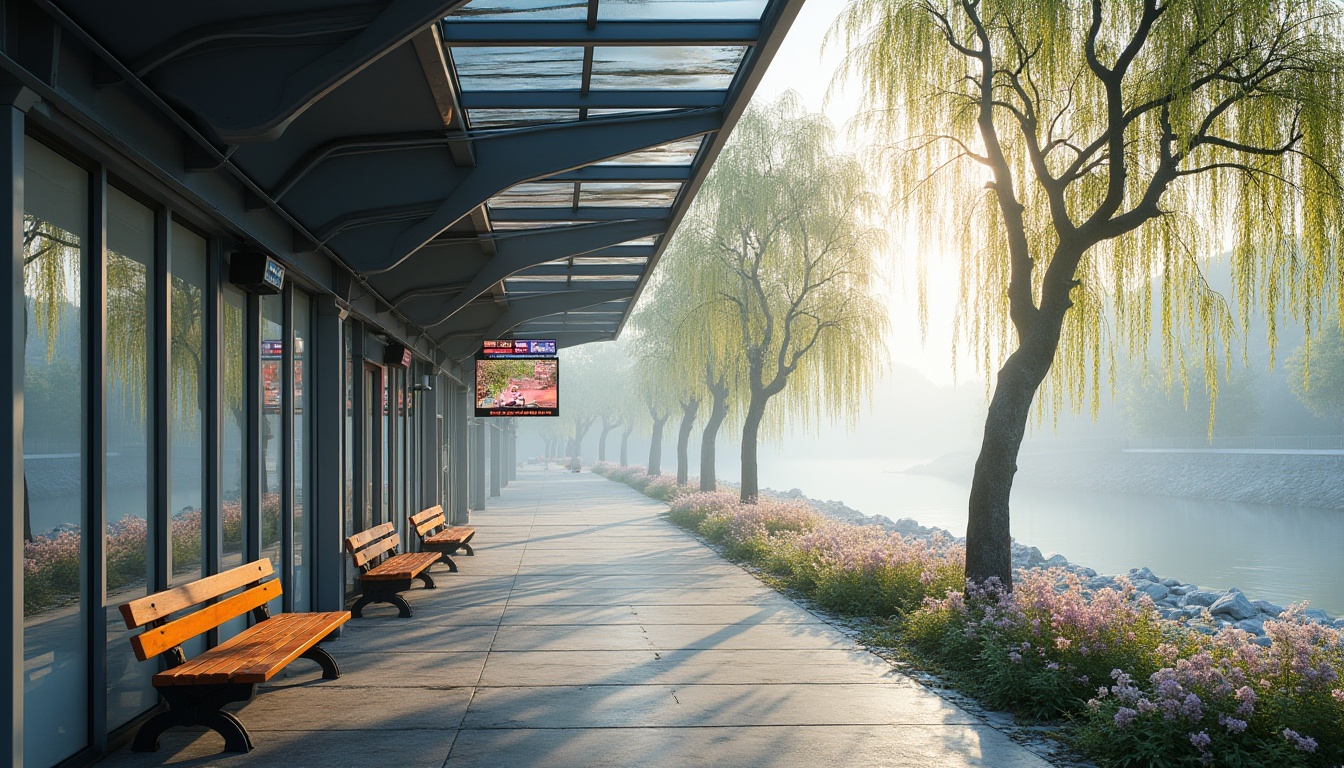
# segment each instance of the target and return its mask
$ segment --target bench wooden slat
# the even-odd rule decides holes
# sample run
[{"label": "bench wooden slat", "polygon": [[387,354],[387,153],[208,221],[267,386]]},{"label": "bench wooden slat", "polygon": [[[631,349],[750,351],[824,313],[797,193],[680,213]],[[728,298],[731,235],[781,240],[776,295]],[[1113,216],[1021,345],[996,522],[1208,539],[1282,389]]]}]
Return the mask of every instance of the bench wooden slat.
[{"label": "bench wooden slat", "polygon": [[451,528],[431,536],[423,537],[424,543],[433,544],[439,544],[462,543],[468,541],[473,537],[475,532],[474,528],[460,526]]},{"label": "bench wooden slat", "polygon": [[394,556],[371,570],[361,575],[361,579],[370,581],[387,580],[410,579],[439,561],[440,557],[437,553],[429,552],[425,553],[409,553]]},{"label": "bench wooden slat", "polygon": [[350,618],[349,611],[306,614],[281,614],[260,623],[180,666],[155,675],[152,682],[157,686],[265,682]]},{"label": "bench wooden slat", "polygon": [[250,583],[261,581],[274,573],[270,560],[265,558],[207,577],[182,586],[137,599],[118,606],[128,629],[133,629],[226,593]]},{"label": "bench wooden slat", "polygon": [[265,682],[269,680],[289,663],[297,658],[336,628],[349,619],[350,615],[346,610],[329,614],[317,614],[312,621],[299,630],[290,633],[287,639],[283,644],[275,646],[265,657],[245,668],[238,670],[234,679],[239,682]]},{"label": "bench wooden slat", "polygon": [[395,531],[392,522],[387,522],[353,535],[346,539],[346,545],[347,551],[353,554],[370,543]]},{"label": "bench wooden slat", "polygon": [[196,611],[156,628],[152,628],[132,637],[130,641],[136,656],[140,661],[145,661],[184,642],[270,601],[281,595],[281,583],[277,578],[264,583],[212,605],[207,605]]},{"label": "bench wooden slat", "polygon": [[445,518],[441,515],[439,515],[414,525],[417,534],[423,537],[427,533],[446,524]]},{"label": "bench wooden slat", "polygon": [[394,535],[383,539],[359,551],[352,553],[353,560],[356,567],[361,567],[385,553],[394,551],[398,545],[398,539]]}]

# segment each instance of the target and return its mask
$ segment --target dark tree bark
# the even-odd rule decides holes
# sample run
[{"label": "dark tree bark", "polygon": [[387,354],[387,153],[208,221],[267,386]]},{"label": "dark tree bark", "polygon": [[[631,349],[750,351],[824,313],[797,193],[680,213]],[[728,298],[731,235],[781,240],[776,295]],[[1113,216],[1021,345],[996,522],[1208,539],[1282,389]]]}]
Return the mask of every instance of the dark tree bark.
[{"label": "dark tree bark", "polygon": [[744,418],[741,451],[741,485],[740,502],[745,503],[755,503],[759,495],[758,464],[757,458],[759,429],[764,413],[765,399],[758,401],[754,395]]},{"label": "dark tree bark", "polygon": [[598,461],[602,462],[606,460],[606,442],[608,434],[623,423],[623,418],[617,418],[612,420],[605,414],[601,416],[602,423],[598,446]]},{"label": "dark tree bark", "polygon": [[665,412],[660,414],[650,409],[653,420],[652,435],[647,470],[647,474],[651,476],[657,476],[661,474],[662,430],[670,414]]},{"label": "dark tree bark", "polygon": [[700,458],[700,491],[705,492],[717,491],[716,470],[716,448],[717,434],[728,412],[728,398],[729,390],[726,382],[714,379],[707,364],[707,382],[711,395],[711,412],[702,434]]},{"label": "dark tree bark", "polygon": [[620,446],[620,466],[624,467],[628,465],[628,446],[629,438],[633,430],[633,424],[627,424],[622,436]]},{"label": "dark tree bark", "polygon": [[700,403],[699,397],[691,397],[688,401],[681,404],[682,410],[682,417],[678,433],[677,456],[677,485],[686,485],[689,476],[688,471],[689,462],[688,451],[688,444]]}]

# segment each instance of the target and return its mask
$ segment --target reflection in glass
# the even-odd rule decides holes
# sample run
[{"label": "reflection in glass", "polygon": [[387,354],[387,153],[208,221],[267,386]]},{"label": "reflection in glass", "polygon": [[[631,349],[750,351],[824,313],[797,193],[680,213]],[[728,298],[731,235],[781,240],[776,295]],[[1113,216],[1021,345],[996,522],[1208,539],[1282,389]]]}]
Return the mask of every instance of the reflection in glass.
[{"label": "reflection in glass", "polygon": [[597,165],[655,165],[662,166],[691,165],[703,142],[702,136],[672,142],[614,158]]},{"label": "reflection in glass", "polygon": [[240,289],[226,285],[223,289],[223,304],[221,324],[222,345],[221,420],[221,458],[222,472],[220,482],[222,502],[223,568],[242,565],[246,539],[245,490],[247,486],[246,437],[247,418],[245,389],[246,377],[246,360],[244,340],[246,333],[247,297]]},{"label": "reflection in glass", "polygon": [[149,681],[156,669],[135,659],[129,643],[129,634],[114,607],[147,594],[153,571],[153,549],[148,525],[153,474],[149,451],[150,422],[149,393],[150,350],[148,324],[152,309],[149,281],[154,251],[154,212],[114,188],[107,189],[106,310],[107,326],[106,473],[106,529],[107,709],[109,729],[119,727],[156,704],[159,696]]},{"label": "reflection in glass", "polygon": [[86,584],[82,563],[85,498],[82,376],[81,285],[87,222],[87,173],[32,139],[25,139],[23,258],[25,333],[23,446],[24,454],[24,633],[23,662],[25,759],[30,765],[49,766],[77,751],[87,743],[88,627],[82,597]]},{"label": "reflection in glass", "polygon": [[671,207],[682,185],[674,182],[585,182],[580,186],[579,205],[583,206],[642,207]]},{"label": "reflection in glass", "polygon": [[206,241],[177,222],[173,222],[170,236],[171,316],[169,413],[170,417],[169,451],[170,461],[171,581],[175,585],[202,577],[203,531],[202,520],[204,478],[203,442],[204,386],[203,355],[206,267]]},{"label": "reflection in glass", "polygon": [[529,21],[544,20],[581,20],[586,18],[587,0],[473,0],[450,16],[449,20],[464,19],[486,19],[490,20],[517,19]]},{"label": "reflection in glass", "polygon": [[617,47],[594,47],[591,88],[595,90],[650,89],[721,90],[729,88],[747,49],[741,46],[639,46]]},{"label": "reflection in glass", "polygon": [[463,91],[578,90],[582,82],[583,49],[579,47],[478,47],[452,49],[451,54]]},{"label": "reflection in glass", "polygon": [[293,507],[293,569],[291,583],[287,588],[291,595],[294,611],[310,610],[310,602],[312,509],[307,499],[309,474],[311,470],[311,455],[309,450],[311,401],[307,362],[308,358],[311,322],[311,301],[307,295],[299,291],[293,293],[294,341],[294,385],[293,446],[294,452]]},{"label": "reflection in glass", "polygon": [[283,313],[283,296],[277,294],[260,297],[262,347],[261,352],[262,394],[260,486],[261,501],[260,519],[261,557],[270,559],[277,572],[283,567],[280,553],[281,531],[281,455],[284,449],[281,419],[283,378],[282,371],[282,359],[284,342]]},{"label": "reflection in glass", "polygon": [[[343,435],[344,461],[344,507],[342,539],[356,533],[354,488],[355,478],[354,449],[354,393],[353,380],[354,376],[352,343],[353,323],[347,319],[342,326],[345,366],[344,370],[345,398],[345,422]],[[349,559],[343,557],[342,562],[346,578],[347,593],[353,589],[357,572],[349,563]]]}]

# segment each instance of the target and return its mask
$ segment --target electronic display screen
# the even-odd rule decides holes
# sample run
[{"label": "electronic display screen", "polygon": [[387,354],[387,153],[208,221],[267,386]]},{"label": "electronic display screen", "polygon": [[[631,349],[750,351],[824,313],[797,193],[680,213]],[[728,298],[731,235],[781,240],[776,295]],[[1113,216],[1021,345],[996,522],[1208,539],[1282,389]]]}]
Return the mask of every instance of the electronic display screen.
[{"label": "electronic display screen", "polygon": [[475,412],[476,417],[558,417],[559,378],[557,358],[524,356],[514,354],[493,356],[484,353],[476,359]]},{"label": "electronic display screen", "polygon": [[487,340],[483,342],[483,347],[479,357],[513,359],[546,358],[554,358],[558,352],[555,340],[518,339],[520,340]]}]

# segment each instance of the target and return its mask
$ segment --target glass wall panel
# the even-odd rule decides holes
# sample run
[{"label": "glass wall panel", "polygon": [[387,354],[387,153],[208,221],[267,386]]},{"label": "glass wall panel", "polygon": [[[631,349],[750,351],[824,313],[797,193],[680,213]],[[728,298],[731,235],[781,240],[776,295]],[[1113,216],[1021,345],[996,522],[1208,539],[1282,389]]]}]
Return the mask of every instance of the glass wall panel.
[{"label": "glass wall panel", "polygon": [[242,565],[245,549],[247,516],[244,512],[247,482],[246,439],[246,360],[245,349],[247,297],[240,289],[225,284],[223,288],[223,315],[221,321],[222,386],[221,449],[222,472],[220,484],[223,507],[223,569]]},{"label": "glass wall panel", "polygon": [[30,766],[50,766],[86,746],[88,738],[88,629],[84,603],[88,573],[81,567],[85,521],[84,434],[81,274],[84,264],[88,210],[88,173],[30,138],[25,142],[24,281],[25,302],[24,455],[24,712],[25,759]]},{"label": "glass wall panel", "polygon": [[205,462],[203,448],[206,383],[204,379],[204,324],[207,250],[205,240],[177,222],[173,222],[170,235],[171,315],[169,415],[170,511],[172,528],[171,581],[175,586],[202,577],[203,536],[202,515]]},{"label": "glass wall panel", "polygon": [[311,538],[313,526],[311,520],[312,509],[306,498],[310,486],[311,458],[309,442],[313,425],[308,415],[312,412],[307,360],[311,335],[311,301],[307,294],[295,290],[293,295],[294,341],[294,437],[293,441],[294,459],[293,560],[291,585],[287,587],[291,595],[295,611],[310,611],[312,567]]},{"label": "glass wall panel", "polygon": [[134,633],[126,629],[115,606],[147,594],[152,583],[154,549],[147,524],[151,510],[152,466],[150,459],[150,321],[153,303],[150,282],[154,253],[154,212],[118,190],[109,187],[107,200],[106,305],[107,330],[106,499],[106,563],[107,693],[108,729],[115,729],[156,704],[159,696],[150,683],[155,667],[136,661],[127,638]]},{"label": "glass wall panel", "polygon": [[376,428],[380,430],[380,460],[379,480],[381,505],[379,509],[379,523],[392,520],[390,501],[391,461],[391,444],[389,430],[394,411],[392,404],[394,396],[392,379],[388,374],[388,366],[380,369],[382,393],[382,412]]},{"label": "glass wall panel", "polygon": [[261,498],[260,519],[261,557],[270,559],[277,572],[283,568],[280,549],[281,537],[281,511],[282,455],[284,448],[281,418],[283,377],[281,368],[284,339],[283,316],[283,296],[269,295],[260,298],[262,398],[260,486]]}]

